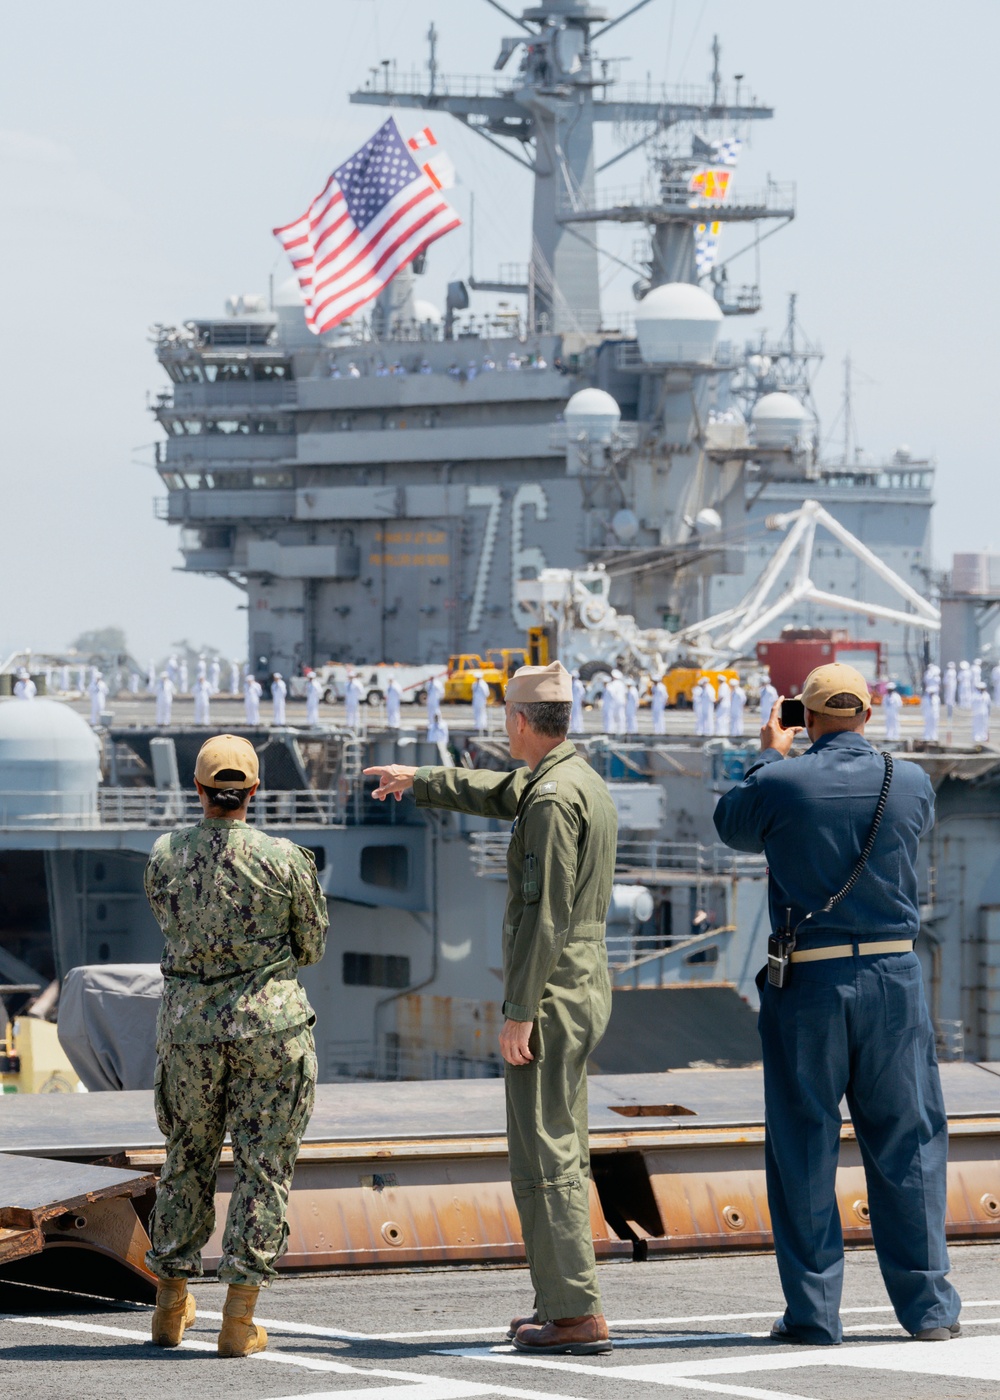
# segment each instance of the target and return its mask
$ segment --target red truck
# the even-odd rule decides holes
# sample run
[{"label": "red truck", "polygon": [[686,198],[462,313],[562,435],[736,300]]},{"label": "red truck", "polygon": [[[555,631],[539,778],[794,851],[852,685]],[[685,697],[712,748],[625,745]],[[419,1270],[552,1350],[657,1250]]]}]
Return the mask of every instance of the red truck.
[{"label": "red truck", "polygon": [[885,651],[883,642],[872,640],[864,641],[851,638],[846,630],[785,627],[777,640],[762,641],[757,644],[756,653],[759,665],[769,671],[771,681],[780,694],[791,697],[798,694],[807,675],[817,667],[837,660],[852,665],[865,676],[874,694],[877,682],[885,680]]}]

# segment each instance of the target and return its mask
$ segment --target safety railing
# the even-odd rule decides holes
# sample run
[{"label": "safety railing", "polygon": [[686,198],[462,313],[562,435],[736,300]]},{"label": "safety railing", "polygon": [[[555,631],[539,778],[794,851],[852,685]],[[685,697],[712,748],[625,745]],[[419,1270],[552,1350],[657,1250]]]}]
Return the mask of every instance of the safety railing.
[{"label": "safety railing", "polygon": [[[709,845],[654,839],[623,838],[617,843],[616,874],[622,876],[652,876],[672,873],[707,878],[762,878],[766,871],[764,856],[740,853],[720,844]],[[509,832],[496,832],[476,832],[471,835],[472,864],[476,875],[485,878],[506,878],[506,857],[510,839]]]},{"label": "safety railing", "polygon": [[[8,792],[0,796],[0,829],[22,828],[95,829],[110,826],[149,828],[191,824],[201,819],[203,812],[194,790],[116,787],[100,787],[96,793],[77,794],[58,791]],[[327,791],[299,790],[258,790],[248,816],[249,823],[268,828],[307,825],[342,826],[358,820],[356,794],[360,787],[360,779]]]}]

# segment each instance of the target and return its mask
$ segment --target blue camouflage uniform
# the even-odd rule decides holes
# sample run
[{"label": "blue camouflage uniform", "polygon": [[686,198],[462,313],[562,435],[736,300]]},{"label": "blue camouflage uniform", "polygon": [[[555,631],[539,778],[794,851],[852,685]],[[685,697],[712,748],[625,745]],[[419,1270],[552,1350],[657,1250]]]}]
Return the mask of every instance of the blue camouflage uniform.
[{"label": "blue camouflage uniform", "polygon": [[317,1067],[311,1027],[315,1018],[298,977],[298,966],[318,962],[326,948],[327,910],[311,852],[240,821],[207,819],[157,839],[145,872],[145,892],[165,936],[164,991],[157,1026],[158,1059],[154,1095],[157,1121],[168,1142],[150,1226],[149,1268],[163,1280],[201,1275],[201,1252],[215,1226],[214,1200],[217,1169],[227,1126],[232,1140],[234,1179],[218,1276],[225,1283],[258,1287],[274,1276],[274,1264],[287,1247],[287,1201],[295,1159],[313,1107]]},{"label": "blue camouflage uniform", "polygon": [[[835,1189],[843,1096],[847,1099],[867,1178],[871,1229],[884,1281],[899,1321],[909,1333],[954,1324],[960,1311],[960,1297],[946,1278],[949,1265],[945,1241],[947,1121],[919,961],[913,951],[860,956],[858,943],[916,938],[919,928],[916,864],[919,840],[933,826],[934,793],[927,775],[912,761],[896,762],[886,809],[868,865],[852,892],[828,913],[818,915],[799,931],[797,948],[853,944],[852,956],[793,964],[787,985],[779,990],[758,977],[765,1094],[767,1188],[778,1268],[786,1301],[785,1325],[807,1341],[831,1344],[842,1340],[839,1312],[843,1274],[843,1242]],[[870,832],[885,771],[882,757],[860,733],[841,731],[823,735],[802,755],[784,760],[775,750],[764,750],[743,781],[719,799],[715,825],[726,845],[767,857],[772,928],[781,927],[790,908],[792,927],[836,893],[850,877]]]}]

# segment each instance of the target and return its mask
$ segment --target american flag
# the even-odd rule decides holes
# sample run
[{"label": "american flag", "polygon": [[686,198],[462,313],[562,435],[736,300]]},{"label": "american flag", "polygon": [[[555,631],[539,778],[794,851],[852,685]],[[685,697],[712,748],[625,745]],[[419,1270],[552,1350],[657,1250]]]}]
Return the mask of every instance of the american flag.
[{"label": "american flag", "polygon": [[441,195],[436,183],[416,163],[393,118],[389,118],[371,139],[334,171],[321,193],[298,220],[273,231],[292,261],[305,300],[307,324],[316,335],[330,330],[376,296],[389,281],[432,242],[461,224],[458,216]]}]

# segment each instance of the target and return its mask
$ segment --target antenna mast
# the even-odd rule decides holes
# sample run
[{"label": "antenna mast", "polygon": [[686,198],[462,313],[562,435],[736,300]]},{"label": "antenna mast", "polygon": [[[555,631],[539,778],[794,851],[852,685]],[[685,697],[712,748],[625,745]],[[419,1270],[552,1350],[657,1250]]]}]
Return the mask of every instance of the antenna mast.
[{"label": "antenna mast", "polygon": [[438,68],[436,56],[438,33],[432,20],[427,35],[429,47],[429,59],[428,63],[429,77],[429,96],[436,96],[436,81]]}]

